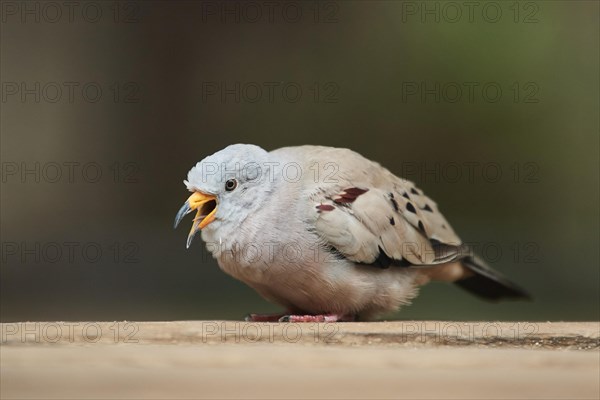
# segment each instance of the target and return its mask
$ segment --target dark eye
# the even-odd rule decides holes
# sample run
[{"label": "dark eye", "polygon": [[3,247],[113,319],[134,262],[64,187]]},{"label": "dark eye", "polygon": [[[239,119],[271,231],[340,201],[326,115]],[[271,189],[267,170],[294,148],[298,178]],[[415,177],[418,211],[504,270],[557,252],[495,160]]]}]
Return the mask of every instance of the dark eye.
[{"label": "dark eye", "polygon": [[226,191],[230,191],[234,190],[237,186],[237,181],[234,179],[230,179],[226,181],[225,186]]}]

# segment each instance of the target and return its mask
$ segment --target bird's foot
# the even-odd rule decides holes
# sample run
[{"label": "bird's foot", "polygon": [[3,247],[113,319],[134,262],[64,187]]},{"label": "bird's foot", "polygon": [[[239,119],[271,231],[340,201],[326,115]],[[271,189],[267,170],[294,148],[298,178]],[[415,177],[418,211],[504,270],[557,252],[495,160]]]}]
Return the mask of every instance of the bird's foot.
[{"label": "bird's foot", "polygon": [[245,317],[245,321],[250,322],[279,322],[281,318],[287,315],[288,314],[279,313],[277,314],[249,314]]},{"label": "bird's foot", "polygon": [[284,315],[279,318],[278,322],[351,322],[356,321],[356,316],[349,314],[322,314],[318,315]]}]

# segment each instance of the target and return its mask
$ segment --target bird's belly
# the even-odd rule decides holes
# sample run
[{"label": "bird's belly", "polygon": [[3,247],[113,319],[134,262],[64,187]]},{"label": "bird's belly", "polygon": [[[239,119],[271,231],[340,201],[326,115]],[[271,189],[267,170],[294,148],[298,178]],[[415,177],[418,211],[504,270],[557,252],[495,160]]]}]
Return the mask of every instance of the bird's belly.
[{"label": "bird's belly", "polygon": [[282,245],[273,247],[252,245],[248,243],[268,243],[264,240],[257,240],[237,246],[221,246],[219,252],[213,253],[223,271],[253,288],[263,297],[296,312],[354,314],[370,315],[395,310],[401,305],[408,303],[417,293],[414,283],[417,272],[398,267],[383,269],[374,266],[358,265],[345,259],[340,259],[323,249],[311,247],[303,248],[300,252],[284,254]]},{"label": "bird's belly", "polygon": [[280,267],[275,265],[258,271],[241,270],[236,266],[225,266],[224,271],[249,285],[267,300],[281,305],[290,311],[314,314],[327,313],[372,315],[395,310],[402,304],[407,304],[417,293],[414,284],[415,272],[398,268],[383,270],[374,267],[357,265],[347,261],[338,260],[328,263]]}]

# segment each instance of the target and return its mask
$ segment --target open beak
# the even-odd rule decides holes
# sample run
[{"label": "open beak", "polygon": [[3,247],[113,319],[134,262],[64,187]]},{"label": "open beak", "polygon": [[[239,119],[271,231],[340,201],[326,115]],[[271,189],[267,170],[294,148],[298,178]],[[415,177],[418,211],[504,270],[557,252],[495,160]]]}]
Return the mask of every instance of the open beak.
[{"label": "open beak", "polygon": [[214,221],[217,208],[217,201],[216,196],[199,192],[194,192],[188,199],[178,212],[175,219],[174,228],[178,226],[183,217],[194,210],[198,210],[193,221],[192,227],[188,236],[186,248],[189,248],[196,232]]}]

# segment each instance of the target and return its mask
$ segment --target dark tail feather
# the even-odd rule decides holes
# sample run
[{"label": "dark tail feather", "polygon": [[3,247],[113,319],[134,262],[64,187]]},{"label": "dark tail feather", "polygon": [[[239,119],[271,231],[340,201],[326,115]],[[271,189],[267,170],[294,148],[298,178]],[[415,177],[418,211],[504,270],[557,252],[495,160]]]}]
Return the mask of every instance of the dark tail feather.
[{"label": "dark tail feather", "polygon": [[531,296],[523,289],[486,264],[483,260],[473,255],[461,260],[464,267],[475,273],[475,275],[469,277],[455,282],[457,285],[473,294],[490,301],[497,301],[503,299],[510,299],[517,300],[521,299],[532,300]]}]

